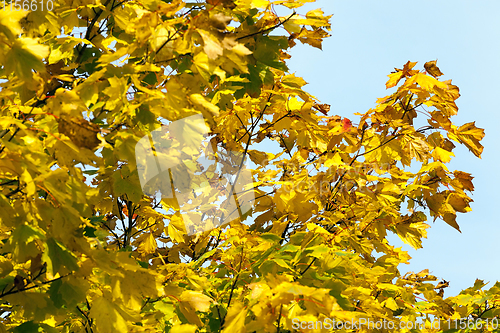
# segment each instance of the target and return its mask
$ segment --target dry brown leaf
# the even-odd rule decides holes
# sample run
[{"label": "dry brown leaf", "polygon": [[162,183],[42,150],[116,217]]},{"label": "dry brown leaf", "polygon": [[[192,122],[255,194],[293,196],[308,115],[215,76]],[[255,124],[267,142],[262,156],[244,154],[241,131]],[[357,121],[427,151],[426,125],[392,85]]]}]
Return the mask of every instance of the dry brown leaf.
[{"label": "dry brown leaf", "polygon": [[424,66],[425,70],[431,75],[436,78],[437,77],[442,76],[443,74],[437,66],[437,64],[436,66],[437,60],[433,61],[430,61],[425,63]]},{"label": "dry brown leaf", "polygon": [[62,117],[58,119],[58,129],[60,133],[66,135],[75,145],[92,150],[98,146],[100,141],[96,135],[100,132],[100,128],[98,125],[91,123],[86,120],[82,118],[70,117]]}]

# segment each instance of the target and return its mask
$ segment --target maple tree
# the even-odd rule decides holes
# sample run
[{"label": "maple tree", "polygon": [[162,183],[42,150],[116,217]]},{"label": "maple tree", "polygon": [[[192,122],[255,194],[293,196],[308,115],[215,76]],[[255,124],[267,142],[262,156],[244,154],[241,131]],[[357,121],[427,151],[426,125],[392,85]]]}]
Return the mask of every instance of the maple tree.
[{"label": "maple tree", "polygon": [[[198,2],[147,0],[55,1],[52,11],[0,10],[0,240],[0,332],[292,332],[294,319],[310,322],[332,318],[341,321],[360,320],[427,321],[428,326],[415,331],[440,331],[429,324],[436,318],[443,322],[465,318],[492,319],[500,314],[500,283],[486,290],[480,280],[457,296],[443,298],[447,282],[440,282],[427,271],[400,275],[397,266],[410,260],[408,253],[388,243],[386,236],[391,232],[416,249],[426,235],[428,215],[459,230],[456,214],[471,211],[472,174],[448,169],[456,142],[464,145],[479,158],[484,131],[471,122],[458,127],[450,120],[457,112],[458,86],[438,79],[442,74],[433,60],[424,64],[425,71],[415,69],[416,63],[409,62],[389,75],[388,88],[397,88],[390,95],[379,99],[376,107],[358,115],[358,120],[329,115],[329,107],[304,90],[305,80],[290,73],[286,65],[290,50],[298,41],[318,48],[330,29],[329,18],[320,9],[298,14],[302,5],[313,0],[210,0]],[[135,148],[138,141],[163,123],[201,113],[209,126],[212,144],[220,154],[233,150],[251,158],[253,179],[247,192],[254,196],[252,211],[224,226],[191,235],[186,230],[178,202],[144,195],[138,175]],[[279,153],[265,152],[258,143],[279,143]],[[278,6],[291,12],[280,18],[276,12]]]}]

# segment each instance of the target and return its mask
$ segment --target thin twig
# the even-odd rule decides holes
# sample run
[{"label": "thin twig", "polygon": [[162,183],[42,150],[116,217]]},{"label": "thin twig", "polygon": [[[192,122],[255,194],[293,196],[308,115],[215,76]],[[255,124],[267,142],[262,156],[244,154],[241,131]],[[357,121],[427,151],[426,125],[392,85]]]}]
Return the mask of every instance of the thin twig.
[{"label": "thin twig", "polygon": [[280,310],[278,318],[277,327],[277,333],[281,332],[280,331],[280,322],[282,314],[282,310],[283,304],[280,305]]},{"label": "thin twig", "polygon": [[12,289],[7,292],[0,294],[0,298],[1,298],[8,295],[15,294],[21,292],[39,287],[42,285],[48,284],[56,281],[68,276],[69,274],[56,278],[49,281],[43,281],[39,284],[24,288],[16,290],[14,290]]},{"label": "thin twig", "polygon": [[[239,277],[239,275],[241,271],[243,259],[244,247],[242,246],[241,256],[240,263],[237,275],[236,275],[235,279],[231,288],[229,299],[227,305],[227,309],[229,310],[234,290]],[[222,325],[224,322],[226,317],[223,318]],[[227,314],[226,315],[227,317]]]},{"label": "thin twig", "polygon": [[292,14],[283,21],[281,21],[277,24],[269,28],[258,31],[254,33],[236,38],[236,40],[239,40],[244,39],[250,37],[268,32],[273,30],[279,27],[285,23],[289,20],[295,15],[296,15],[296,12],[293,12]]}]

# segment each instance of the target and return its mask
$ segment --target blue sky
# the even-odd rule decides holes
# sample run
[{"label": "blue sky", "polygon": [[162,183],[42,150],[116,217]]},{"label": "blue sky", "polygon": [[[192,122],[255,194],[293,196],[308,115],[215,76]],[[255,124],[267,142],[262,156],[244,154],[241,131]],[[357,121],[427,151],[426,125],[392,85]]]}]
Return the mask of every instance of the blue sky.
[{"label": "blue sky", "polygon": [[320,0],[299,9],[300,14],[311,9],[322,8],[326,14],[333,14],[331,37],[324,42],[323,51],[307,46],[297,45],[291,52],[292,57],[288,62],[290,70],[310,83],[304,88],[323,102],[331,105],[331,113],[347,117],[356,122],[355,112],[363,112],[375,106],[376,99],[392,92],[385,89],[388,74],[396,67],[400,68],[409,60],[418,62],[416,69],[422,69],[425,62],[438,59],[437,64],[444,74],[443,79],[451,79],[460,89],[461,96],[458,100],[459,114],[454,117],[454,123],[459,125],[475,120],[477,126],[485,129],[484,150],[482,159],[478,159],[464,147],[458,147],[455,151],[456,158],[448,165],[450,170],[459,170],[471,173],[474,177],[475,191],[473,195],[472,212],[457,215],[462,234],[439,220],[429,221],[428,238],[423,243],[423,249],[415,251],[399,242],[412,256],[411,265],[400,265],[401,272],[418,271],[427,268],[439,278],[452,281],[444,296],[457,295],[459,291],[472,285],[477,277],[489,282],[491,287],[500,277],[500,225],[497,215],[500,179],[498,170],[500,147],[499,107],[500,87],[500,19],[500,1],[398,1],[394,0],[370,1],[342,1]]}]

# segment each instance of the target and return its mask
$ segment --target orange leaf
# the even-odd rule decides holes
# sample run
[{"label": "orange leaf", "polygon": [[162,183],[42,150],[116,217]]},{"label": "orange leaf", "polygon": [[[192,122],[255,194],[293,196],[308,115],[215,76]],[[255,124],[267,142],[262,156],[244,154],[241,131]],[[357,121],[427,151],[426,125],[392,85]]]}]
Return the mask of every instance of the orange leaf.
[{"label": "orange leaf", "polygon": [[443,74],[439,69],[436,64],[437,62],[437,60],[433,61],[430,61],[425,63],[424,66],[425,70],[431,75],[434,77],[438,77],[443,75]]}]

